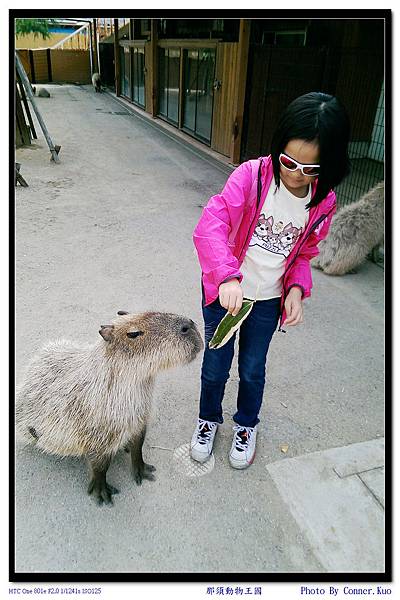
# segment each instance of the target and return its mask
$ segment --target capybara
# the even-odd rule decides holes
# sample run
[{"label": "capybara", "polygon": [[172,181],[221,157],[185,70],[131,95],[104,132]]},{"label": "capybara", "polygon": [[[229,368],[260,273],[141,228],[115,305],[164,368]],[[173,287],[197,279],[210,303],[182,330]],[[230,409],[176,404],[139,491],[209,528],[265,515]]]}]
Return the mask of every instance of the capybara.
[{"label": "capybara", "polygon": [[38,353],[29,365],[25,379],[17,391],[16,412],[16,432],[28,443],[34,443],[41,451],[62,456],[84,456],[88,459],[91,475],[88,492],[96,497],[99,504],[112,502],[112,495],[118,491],[106,482],[106,473],[111,461],[120,448],[130,449],[133,477],[138,485],[144,479],[153,479],[154,467],[143,462],[142,448],[149,416],[155,378],[159,371],[188,363],[194,359],[204,345],[194,322],[186,317],[169,313],[149,312],[134,314],[119,310],[118,317],[111,325],[101,325],[99,341],[89,346],[62,339],[48,343]]},{"label": "capybara", "polygon": [[101,84],[101,78],[99,73],[95,72],[92,76],[92,83],[94,87],[96,92],[100,92],[102,91]]},{"label": "capybara", "polygon": [[353,270],[361,264],[372,249],[383,240],[384,234],[384,182],[380,182],[357,201],[340,209],[333,217],[327,238],[319,244],[320,254],[311,261],[312,266],[321,269],[329,275],[342,275]]}]

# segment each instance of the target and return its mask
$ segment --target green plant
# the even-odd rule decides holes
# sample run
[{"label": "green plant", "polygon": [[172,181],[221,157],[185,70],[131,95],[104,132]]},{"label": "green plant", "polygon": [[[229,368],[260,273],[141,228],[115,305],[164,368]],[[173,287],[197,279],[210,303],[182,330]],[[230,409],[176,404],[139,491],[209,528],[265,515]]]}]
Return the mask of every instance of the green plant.
[{"label": "green plant", "polygon": [[242,323],[250,313],[256,300],[243,300],[242,306],[236,317],[229,313],[226,314],[220,322],[215,332],[213,337],[209,343],[209,349],[216,349],[220,348],[227,343],[234,333],[238,330]]},{"label": "green plant", "polygon": [[16,37],[33,33],[35,38],[41,35],[45,39],[50,38],[49,26],[54,26],[58,22],[54,19],[34,19],[16,18],[15,21],[15,33]]}]

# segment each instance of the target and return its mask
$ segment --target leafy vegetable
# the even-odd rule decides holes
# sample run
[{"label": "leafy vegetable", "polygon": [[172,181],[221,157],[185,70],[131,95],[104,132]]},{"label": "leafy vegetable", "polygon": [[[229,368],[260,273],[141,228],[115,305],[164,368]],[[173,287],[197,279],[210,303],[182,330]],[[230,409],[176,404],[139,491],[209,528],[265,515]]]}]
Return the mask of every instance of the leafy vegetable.
[{"label": "leafy vegetable", "polygon": [[212,338],[209,343],[209,349],[217,349],[226,344],[233,335],[239,328],[243,322],[249,315],[253,307],[255,300],[243,300],[242,306],[239,312],[236,316],[231,316],[233,314],[227,313],[220,322]]}]

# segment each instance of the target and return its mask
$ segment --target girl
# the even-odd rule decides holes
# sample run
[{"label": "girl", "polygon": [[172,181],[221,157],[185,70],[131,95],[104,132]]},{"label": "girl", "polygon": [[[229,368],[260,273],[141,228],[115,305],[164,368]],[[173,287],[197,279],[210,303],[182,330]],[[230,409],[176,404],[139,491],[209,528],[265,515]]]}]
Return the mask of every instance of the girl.
[{"label": "girl", "polygon": [[233,357],[235,336],[222,348],[215,350],[208,349],[208,343],[226,312],[236,315],[240,310],[243,298],[258,300],[239,330],[239,384],[233,441],[229,456],[231,466],[238,469],[247,468],[254,460],[258,419],[264,390],[266,361],[269,344],[280,317],[280,325],[293,326],[303,322],[303,300],[310,295],[312,284],[310,259],[318,254],[317,244],[327,235],[332,217],[336,209],[336,197],[333,190],[349,172],[348,144],[349,138],[349,121],[344,108],[334,96],[313,91],[294,100],[282,115],[272,140],[271,155],[242,163],[230,176],[221,194],[211,197],[195,229],[193,237],[202,271],[203,311],[206,341],[201,374],[201,389],[199,419],[191,441],[191,457],[202,463],[210,457],[218,425],[223,423],[222,400]]}]

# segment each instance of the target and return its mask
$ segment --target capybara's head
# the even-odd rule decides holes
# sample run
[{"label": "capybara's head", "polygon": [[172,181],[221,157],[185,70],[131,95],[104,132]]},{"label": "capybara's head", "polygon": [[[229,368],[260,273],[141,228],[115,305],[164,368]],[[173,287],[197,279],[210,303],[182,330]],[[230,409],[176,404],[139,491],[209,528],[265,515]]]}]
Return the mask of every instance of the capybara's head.
[{"label": "capybara's head", "polygon": [[111,325],[102,325],[99,333],[107,344],[107,349],[108,354],[122,352],[127,357],[138,357],[144,366],[146,364],[153,374],[160,370],[191,362],[203,347],[203,343],[196,324],[189,318],[171,313],[149,312],[138,314],[129,313],[125,311],[118,311],[119,318],[115,319]]}]

